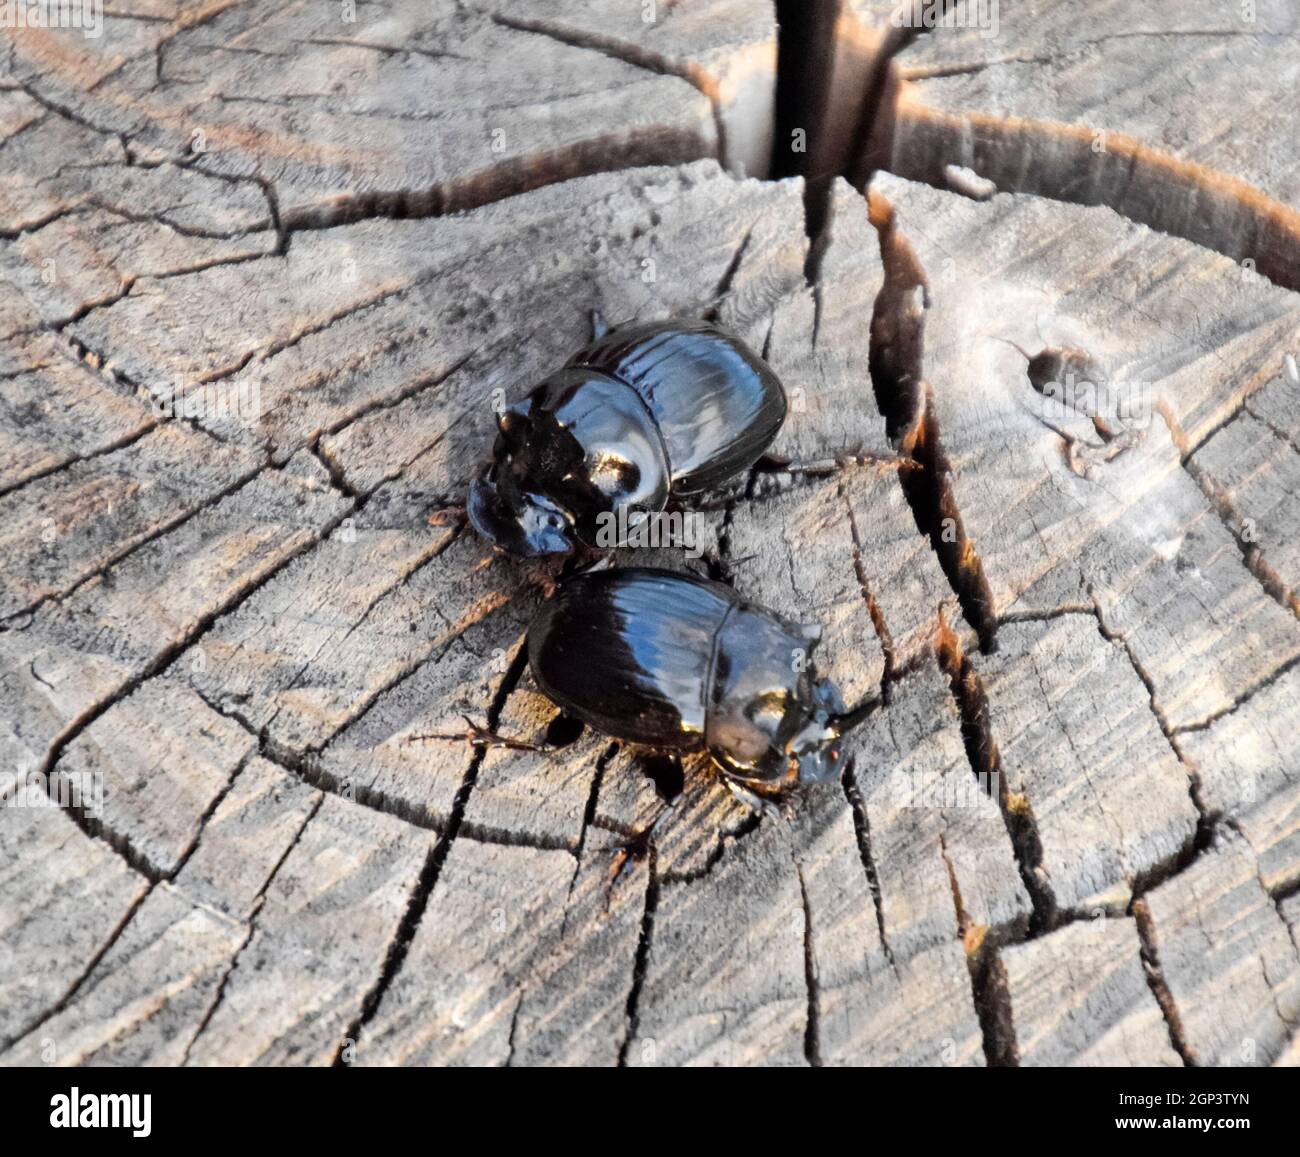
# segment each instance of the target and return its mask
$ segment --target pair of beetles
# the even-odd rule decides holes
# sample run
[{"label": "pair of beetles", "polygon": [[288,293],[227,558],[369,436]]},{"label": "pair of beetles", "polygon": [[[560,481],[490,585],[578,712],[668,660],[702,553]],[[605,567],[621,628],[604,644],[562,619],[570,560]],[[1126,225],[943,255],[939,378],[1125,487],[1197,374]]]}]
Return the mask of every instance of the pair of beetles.
[{"label": "pair of beetles", "polygon": [[[838,776],[843,756],[841,736],[853,722],[832,682],[818,678],[809,657],[820,638],[820,625],[794,623],[745,600],[724,584],[665,570],[632,568],[580,571],[562,582],[528,629],[529,664],[540,689],[567,713],[611,737],[663,750],[706,751],[739,796],[775,797],[795,786]],[[788,412],[785,391],[772,369],[737,337],[708,322],[663,322],[605,330],[598,317],[594,340],[524,398],[500,412],[492,457],[471,484],[466,511],[475,530],[501,550],[519,556],[585,554],[602,519],[625,509],[629,523],[664,510],[670,503],[719,487],[754,465],[775,437]]]}]

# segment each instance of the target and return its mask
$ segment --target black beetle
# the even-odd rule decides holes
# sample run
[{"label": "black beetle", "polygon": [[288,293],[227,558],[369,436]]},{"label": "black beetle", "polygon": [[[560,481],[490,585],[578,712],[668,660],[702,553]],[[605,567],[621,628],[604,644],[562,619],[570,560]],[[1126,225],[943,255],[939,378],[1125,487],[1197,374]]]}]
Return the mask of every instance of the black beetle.
[{"label": "black beetle", "polygon": [[620,545],[596,540],[602,517],[627,508],[630,522],[663,510],[670,500],[715,488],[755,463],[776,435],[787,413],[786,394],[774,372],[738,338],[706,321],[671,321],[634,325],[598,334],[594,341],[522,399],[500,412],[492,458],[471,485],[466,512],[478,533],[509,553],[528,556],[572,553],[580,543],[589,547]]},{"label": "black beetle", "polygon": [[838,775],[844,754],[839,739],[859,714],[846,714],[835,685],[817,678],[810,656],[822,633],[819,625],[793,623],[743,599],[728,585],[650,567],[581,572],[566,580],[540,609],[527,634],[528,661],[539,688],[565,711],[607,735],[655,748],[682,751],[706,750],[737,794],[776,795],[794,786]]}]

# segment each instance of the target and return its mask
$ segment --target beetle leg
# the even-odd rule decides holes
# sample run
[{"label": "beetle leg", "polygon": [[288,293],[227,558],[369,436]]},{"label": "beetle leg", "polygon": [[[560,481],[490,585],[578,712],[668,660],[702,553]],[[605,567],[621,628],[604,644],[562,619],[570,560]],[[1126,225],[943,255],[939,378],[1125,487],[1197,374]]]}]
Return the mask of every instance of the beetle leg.
[{"label": "beetle leg", "polygon": [[723,777],[725,784],[739,803],[750,811],[761,813],[764,817],[772,820],[779,819],[781,815],[779,807],[770,800],[763,798],[743,787],[729,778]]},{"label": "beetle leg", "polygon": [[466,732],[450,734],[434,733],[408,736],[403,742],[408,743],[427,741],[466,742],[473,747],[498,747],[513,750],[541,752],[545,753],[554,750],[552,746],[502,736],[488,728],[479,726],[466,716],[462,716],[465,720],[468,728]]},{"label": "beetle leg", "polygon": [[627,875],[631,864],[645,856],[649,850],[656,832],[668,817],[673,814],[675,805],[671,803],[663,803],[654,820],[644,828],[636,832],[614,847],[607,884],[606,903],[607,908],[613,890]]},{"label": "beetle leg", "polygon": [[755,465],[760,473],[800,475],[815,477],[829,476],[851,467],[872,467],[882,472],[915,469],[918,465],[913,459],[905,456],[872,453],[860,450],[852,450],[824,458],[801,462],[783,461],[771,456],[763,456]]},{"label": "beetle leg", "polygon": [[428,516],[427,523],[431,526],[462,525],[467,521],[467,508],[462,504],[438,508]]},{"label": "beetle leg", "polygon": [[[705,512],[723,510],[731,503],[745,498],[748,488],[749,482],[748,478],[744,478],[735,485],[719,488],[711,491],[699,501],[689,508],[696,512]],[[682,504],[676,504],[668,509],[687,509]]]}]

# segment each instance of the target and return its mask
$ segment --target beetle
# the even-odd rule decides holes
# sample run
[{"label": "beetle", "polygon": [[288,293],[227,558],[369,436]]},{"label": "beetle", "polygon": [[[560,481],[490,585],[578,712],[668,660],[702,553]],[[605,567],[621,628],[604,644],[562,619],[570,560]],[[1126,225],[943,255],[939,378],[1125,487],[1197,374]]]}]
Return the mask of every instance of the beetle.
[{"label": "beetle", "polygon": [[755,804],[754,796],[777,796],[794,787],[838,776],[844,757],[841,735],[862,716],[862,711],[847,714],[834,683],[818,678],[811,656],[821,637],[820,625],[795,623],[742,598],[732,587],[693,575],[643,567],[584,571],[567,578],[541,607],[527,633],[528,662],[537,686],[566,713],[612,737],[663,750],[706,751],[740,799]]},{"label": "beetle", "polygon": [[775,437],[785,419],[788,401],[782,384],[768,365],[736,336],[709,322],[682,320],[638,324],[606,331],[597,317],[595,339],[524,398],[501,410],[491,458],[471,483],[466,510],[474,529],[503,551],[520,556],[569,555],[583,547],[602,548],[620,543],[599,541],[598,530],[625,508],[628,526],[665,509],[669,501],[711,490],[755,464]]}]

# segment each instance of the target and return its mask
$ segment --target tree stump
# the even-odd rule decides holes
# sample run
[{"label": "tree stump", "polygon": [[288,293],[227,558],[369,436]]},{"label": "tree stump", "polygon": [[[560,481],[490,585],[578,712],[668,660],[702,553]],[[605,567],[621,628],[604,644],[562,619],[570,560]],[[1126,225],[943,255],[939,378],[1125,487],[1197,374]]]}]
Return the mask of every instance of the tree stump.
[{"label": "tree stump", "polygon": [[[122,0],[101,29],[6,28],[0,60],[0,400],[0,671],[5,911],[0,939],[0,1061],[6,1064],[1257,1065],[1300,1061],[1300,370],[1300,118],[1295,5],[1102,3],[668,0],[318,2]],[[767,460],[696,512],[702,550],[620,550],[611,561],[706,573],[786,615],[825,624],[821,661],[851,702],[868,706],[843,779],[766,814],[747,811],[700,761],[676,761],[573,726],[534,687],[520,643],[556,569],[497,557],[465,527],[457,506],[489,446],[497,402],[517,397],[585,342],[592,309],[614,322],[708,315],[761,349],[788,387],[792,411]],[[547,753],[419,737],[463,734],[465,716],[504,735],[551,744]]]}]

